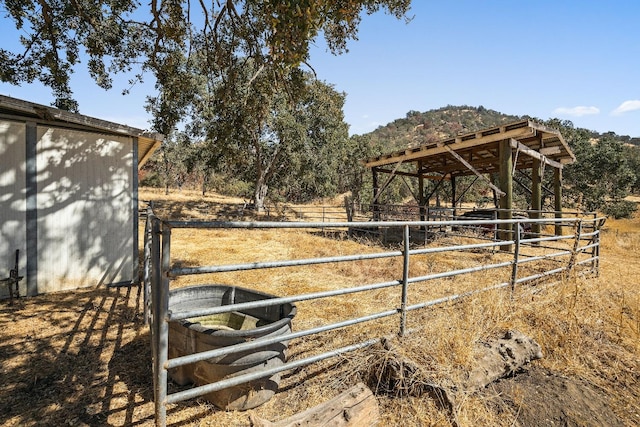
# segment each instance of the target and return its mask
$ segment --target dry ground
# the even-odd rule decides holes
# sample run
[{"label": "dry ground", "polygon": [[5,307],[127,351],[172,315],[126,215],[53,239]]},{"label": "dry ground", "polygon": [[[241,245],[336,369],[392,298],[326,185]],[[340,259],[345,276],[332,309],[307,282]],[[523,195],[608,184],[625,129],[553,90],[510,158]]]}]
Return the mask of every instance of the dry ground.
[{"label": "dry ground", "polygon": [[[549,286],[522,287],[512,296],[504,290],[477,295],[458,303],[408,314],[409,327],[417,331],[395,343],[406,357],[421,367],[422,378],[450,390],[455,399],[453,411],[445,410],[428,396],[412,397],[378,396],[383,425],[451,425],[456,419],[459,426],[496,425],[640,426],[640,216],[633,220],[607,222],[603,236],[601,275],[597,278],[572,277]],[[0,300],[0,424],[9,426],[60,425],[122,426],[154,424],[149,334],[142,321],[142,297],[139,287],[88,289],[23,299],[12,306]],[[179,230],[174,233],[173,260],[187,266],[215,259],[224,262],[334,255],[381,250],[365,242],[343,241],[299,231],[276,234],[264,231],[211,231]],[[252,413],[275,421],[327,400],[368,375],[371,364],[386,354],[380,349],[372,349],[286,373],[277,396]],[[237,283],[281,295],[398,277],[401,262],[387,262],[315,266],[304,270],[278,270],[268,275],[251,273],[177,280],[172,286],[182,286],[195,282]],[[517,329],[534,338],[541,346],[545,356],[514,377],[493,384],[478,392],[462,392],[465,375],[474,364],[475,344],[491,338],[508,329]],[[300,303],[293,328],[304,329],[344,317],[344,312],[364,314],[382,309],[396,295],[384,290],[361,298],[336,298],[330,305],[316,301]],[[248,426],[248,413],[220,412],[204,400],[192,400],[172,406],[168,412],[169,426]],[[378,337],[396,332],[397,319],[295,341],[291,345],[290,357],[294,359],[317,353],[319,349],[354,342],[372,334]],[[158,206],[168,216],[187,218],[217,215],[237,216],[236,208],[219,208],[225,200],[214,197],[203,198],[185,192]],[[479,283],[497,283],[505,273],[484,272],[463,280],[441,280],[412,294],[412,303],[464,290]],[[448,266],[474,265],[500,256],[479,252],[425,258],[411,266],[414,272],[427,273]],[[164,199],[163,194],[149,191],[142,194],[140,199]]]}]

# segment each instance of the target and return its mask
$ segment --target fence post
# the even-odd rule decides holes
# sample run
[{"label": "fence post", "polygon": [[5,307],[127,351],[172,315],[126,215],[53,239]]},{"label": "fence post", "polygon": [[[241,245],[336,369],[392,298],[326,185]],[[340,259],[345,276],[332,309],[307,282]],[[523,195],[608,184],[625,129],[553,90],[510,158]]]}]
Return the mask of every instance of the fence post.
[{"label": "fence post", "polygon": [[571,272],[575,264],[578,252],[579,243],[581,239],[582,227],[582,219],[578,219],[577,224],[576,222],[574,230],[575,236],[574,243],[567,270],[567,277]]},{"label": "fence post", "polygon": [[144,253],[143,257],[144,261],[143,270],[143,298],[144,322],[145,326],[149,326],[150,318],[151,300],[150,302],[151,288],[152,284],[151,279],[152,268],[151,263],[152,231],[152,222],[153,213],[151,205],[148,205],[146,212],[146,217],[144,235]]},{"label": "fence post", "polygon": [[514,254],[514,258],[512,267],[511,280],[511,295],[512,299],[515,289],[515,285],[517,280],[519,259],[520,241],[521,235],[520,231],[520,227],[521,223],[519,222],[514,224],[515,243]]},{"label": "fence post", "polygon": [[599,269],[601,237],[601,229],[604,224],[605,220],[603,219],[596,222],[594,219],[594,230],[597,234],[594,237],[593,243],[596,245],[592,251],[592,258],[594,258],[592,262],[592,272],[599,278]]},{"label": "fence post", "polygon": [[168,332],[164,326],[167,325],[166,318],[168,308],[166,302],[166,291],[163,290],[164,284],[161,260],[161,242],[163,247],[166,243],[160,239],[162,232],[160,224],[160,220],[154,217],[152,225],[152,246],[151,250],[152,260],[152,297],[151,334],[153,361],[154,397],[156,426],[161,427],[166,427],[166,405],[167,383],[167,372],[163,365],[167,359],[167,340]]},{"label": "fence post", "polygon": [[[498,233],[498,229],[499,225],[495,223],[493,225],[493,241],[496,242],[499,240]],[[494,221],[498,219],[498,214],[495,208],[492,212],[492,218]],[[498,247],[494,245],[491,249],[491,253],[494,254],[496,253]]]},{"label": "fence post", "polygon": [[409,226],[405,224],[404,228],[403,239],[404,246],[403,251],[403,269],[401,310],[400,337],[404,336],[406,331],[406,311],[408,295],[409,264],[409,256],[410,243]]},{"label": "fence post", "polygon": [[595,221],[594,223],[593,232],[598,234],[595,234],[592,241],[596,246],[593,247],[591,252],[592,262],[591,271],[592,269],[592,274],[595,274],[597,278],[599,276],[598,259],[595,257],[599,257],[599,251],[600,239],[599,228],[597,231]]},{"label": "fence post", "polygon": [[159,300],[160,304],[158,312],[158,342],[159,346],[157,355],[159,392],[158,396],[161,402],[162,409],[161,413],[162,419],[160,427],[166,427],[166,414],[167,382],[168,372],[165,366],[168,359],[168,335],[169,331],[168,324],[169,309],[168,311],[169,289],[169,279],[168,272],[170,268],[170,258],[171,230],[169,226],[164,224],[162,230],[162,261],[159,294]]}]

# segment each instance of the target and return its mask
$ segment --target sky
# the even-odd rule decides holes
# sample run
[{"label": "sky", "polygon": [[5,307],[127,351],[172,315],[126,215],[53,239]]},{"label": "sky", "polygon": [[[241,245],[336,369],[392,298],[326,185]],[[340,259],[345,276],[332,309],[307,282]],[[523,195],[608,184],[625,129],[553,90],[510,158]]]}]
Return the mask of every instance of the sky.
[{"label": "sky", "polygon": [[[492,0],[413,0],[408,23],[383,13],[363,17],[357,39],[348,43],[349,52],[336,56],[329,53],[322,39],[316,40],[311,49],[310,64],[318,77],[346,94],[344,113],[352,135],[367,133],[413,111],[422,112],[450,105],[480,106],[513,115],[527,115],[541,119],[558,118],[572,121],[575,126],[597,131],[640,137],[640,0],[542,0],[530,1]],[[82,68],[72,77],[72,86],[83,114],[144,129],[148,128],[149,117],[144,108],[145,97],[155,91],[151,83],[133,87],[127,96],[120,94],[128,86],[126,77],[116,78],[113,90],[105,91],[97,87]],[[53,99],[49,90],[38,84],[18,87],[0,83],[0,94],[48,105]],[[1,44],[9,43],[3,35]],[[3,28],[10,22],[2,20]]]}]

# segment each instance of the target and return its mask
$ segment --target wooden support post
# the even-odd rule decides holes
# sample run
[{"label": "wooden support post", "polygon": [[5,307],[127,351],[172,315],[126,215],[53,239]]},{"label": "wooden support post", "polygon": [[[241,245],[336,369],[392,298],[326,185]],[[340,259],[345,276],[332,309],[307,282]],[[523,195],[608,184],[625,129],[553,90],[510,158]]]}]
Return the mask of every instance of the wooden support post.
[{"label": "wooden support post", "polygon": [[372,204],[373,218],[374,221],[380,221],[380,211],[377,202],[379,196],[380,190],[378,182],[378,177],[377,168],[373,167],[372,170],[373,200]]},{"label": "wooden support post", "polygon": [[[562,218],[562,168],[554,168],[554,202],[555,218]],[[563,234],[563,230],[561,224],[557,223],[555,225],[555,235],[559,236]]]},{"label": "wooden support post", "polygon": [[[500,208],[499,219],[512,219],[513,183],[512,178],[512,169],[513,163],[512,161],[510,140],[502,140],[499,144],[499,155],[500,167],[499,171],[500,177],[500,188],[504,195],[500,197],[499,204]],[[512,228],[512,224],[500,224],[500,228],[499,238],[502,240],[509,240],[513,237],[511,232]],[[511,252],[513,245],[502,245],[499,250]]]},{"label": "wooden support post", "polygon": [[451,176],[451,181],[450,179],[451,185],[451,194],[452,200],[451,198],[452,210],[452,214],[454,218],[457,216],[456,203],[456,178],[455,176]]},{"label": "wooden support post", "polygon": [[[542,187],[541,164],[540,159],[533,158],[532,171],[531,204],[531,208],[533,211],[530,216],[533,219],[541,218],[542,203]],[[531,228],[535,238],[539,236],[541,229],[540,223],[533,223]]]},{"label": "wooden support post", "polygon": [[419,162],[417,167],[418,179],[419,202],[420,216],[420,220],[423,221],[425,220],[425,205],[424,182],[424,178],[422,172],[422,166],[423,168],[422,162]]}]

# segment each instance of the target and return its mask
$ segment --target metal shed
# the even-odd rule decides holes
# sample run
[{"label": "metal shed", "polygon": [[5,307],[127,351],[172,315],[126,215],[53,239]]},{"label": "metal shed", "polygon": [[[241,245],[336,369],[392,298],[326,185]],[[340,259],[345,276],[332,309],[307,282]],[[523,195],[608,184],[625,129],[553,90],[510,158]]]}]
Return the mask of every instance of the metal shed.
[{"label": "metal shed", "polygon": [[[4,277],[13,265],[15,251],[20,250],[19,275],[25,277],[20,286],[20,295],[32,295],[70,289],[137,282],[138,276],[138,170],[161,143],[162,135],[148,133],[142,130],[5,96],[0,95],[0,277]],[[0,289],[0,298],[8,295],[8,289]]]}]

